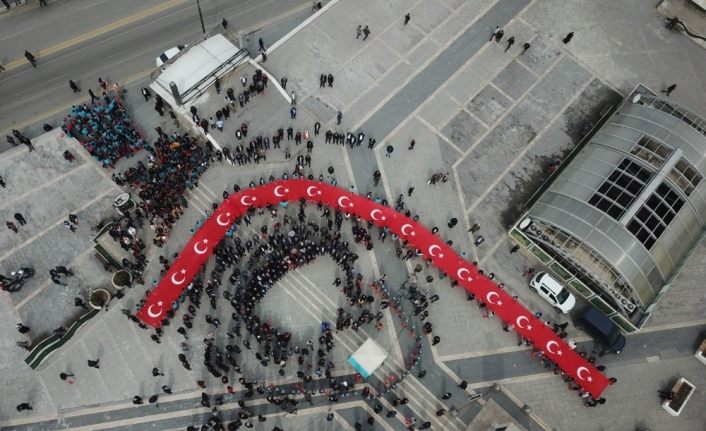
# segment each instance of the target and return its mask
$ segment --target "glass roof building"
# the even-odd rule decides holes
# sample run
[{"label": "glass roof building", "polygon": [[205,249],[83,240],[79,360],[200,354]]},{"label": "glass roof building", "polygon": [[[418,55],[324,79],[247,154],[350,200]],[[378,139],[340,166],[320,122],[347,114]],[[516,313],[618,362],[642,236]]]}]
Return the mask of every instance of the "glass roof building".
[{"label": "glass roof building", "polygon": [[511,235],[521,241],[556,274],[578,293],[599,308],[627,331],[635,330],[644,324],[657,301],[666,290],[686,259],[704,236],[706,226],[706,121],[690,111],[639,86],[607,119],[563,168],[512,230]]}]

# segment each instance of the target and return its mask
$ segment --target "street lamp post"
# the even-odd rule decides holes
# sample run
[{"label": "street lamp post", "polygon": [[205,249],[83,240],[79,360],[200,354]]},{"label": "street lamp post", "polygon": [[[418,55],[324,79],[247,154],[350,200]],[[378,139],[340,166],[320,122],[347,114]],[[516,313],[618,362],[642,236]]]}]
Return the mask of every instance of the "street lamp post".
[{"label": "street lamp post", "polygon": [[199,14],[200,21],[202,29],[202,31],[205,35],[206,32],[204,23],[203,18],[202,12],[200,6],[200,0],[197,0],[197,6]]}]

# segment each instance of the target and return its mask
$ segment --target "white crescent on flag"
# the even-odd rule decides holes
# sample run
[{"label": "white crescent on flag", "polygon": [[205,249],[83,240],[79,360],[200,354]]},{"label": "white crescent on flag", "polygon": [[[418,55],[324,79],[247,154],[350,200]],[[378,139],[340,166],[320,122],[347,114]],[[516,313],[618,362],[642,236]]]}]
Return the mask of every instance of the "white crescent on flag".
[{"label": "white crescent on flag", "polygon": [[247,195],[242,197],[241,196],[240,203],[245,206],[249,206],[253,205],[253,201],[257,200],[255,199],[257,198],[253,197]]},{"label": "white crescent on flag", "polygon": [[[400,230],[403,235],[410,236],[414,236],[415,234],[413,227],[411,224],[405,224],[403,225],[402,225]],[[409,228],[409,231],[406,230]]]},{"label": "white crescent on flag", "polygon": [[[463,279],[467,279],[465,280],[471,281],[472,279],[470,276],[470,272],[468,268],[462,267],[457,270],[457,274],[458,278]],[[467,275],[462,275],[465,273]]]},{"label": "white crescent on flag", "polygon": [[208,251],[208,247],[201,248],[200,249],[199,244],[203,243],[204,245],[208,243],[208,239],[204,239],[204,240],[196,242],[193,248],[194,252],[200,255],[204,254]]},{"label": "white crescent on flag", "polygon": [[443,254],[436,255],[434,251],[435,250],[439,250],[442,248],[438,245],[434,244],[434,245],[429,246],[428,251],[429,255],[433,257],[443,257]]},{"label": "white crescent on flag", "polygon": [[[285,187],[281,185],[279,185],[274,188],[274,195],[278,197],[283,197],[288,190],[283,188]],[[284,191],[284,193],[282,193],[278,190],[283,189],[284,189]]]},{"label": "white crescent on flag", "polygon": [[561,355],[561,350],[554,351],[552,350],[552,346],[556,346],[558,349],[559,345],[558,342],[554,341],[555,340],[551,340],[546,343],[546,347],[547,351],[553,354],[556,354]]},{"label": "white crescent on flag", "polygon": [[153,308],[155,304],[151,305],[150,306],[147,310],[147,314],[152,318],[156,318],[160,316],[163,312],[163,308],[162,307],[163,303],[162,301],[158,301],[156,305],[160,307],[158,312],[153,312],[152,310],[152,306]]},{"label": "white crescent on flag", "polygon": [[[180,270],[182,271],[176,272],[171,276],[171,280],[174,285],[180,285],[184,283],[186,278],[184,275],[186,271],[184,269]],[[181,276],[183,277],[179,280],[178,281],[175,277],[179,274],[183,275]]]},{"label": "white crescent on flag", "polygon": [[[347,207],[351,207],[353,206],[352,202],[350,202],[350,198],[346,196],[342,196],[338,198],[338,205],[345,208]],[[344,203],[345,201],[349,202],[348,204]]]},{"label": "white crescent on flag", "polygon": [[[577,377],[582,380],[585,381],[589,381],[589,383],[592,379],[590,375],[590,371],[585,367],[582,366],[577,368]],[[583,371],[587,373],[587,378],[582,375]]]},{"label": "white crescent on flag", "polygon": [[[317,187],[313,186],[309,186],[307,189],[307,195],[311,197],[315,196],[316,195],[321,194],[321,192]],[[315,193],[314,191],[315,189]]]},{"label": "white crescent on flag", "polygon": [[379,218],[376,217],[376,214],[382,214],[382,211],[379,209],[373,209],[370,214],[371,218],[376,221],[385,220],[385,218],[386,217],[382,216]]},{"label": "white crescent on flag", "polygon": [[531,326],[522,326],[524,325],[520,322],[524,322],[522,321],[529,323],[529,319],[525,316],[521,315],[522,316],[518,316],[516,320],[516,323],[519,328],[523,328],[531,329]]},{"label": "white crescent on flag", "polygon": [[499,294],[496,292],[490,291],[486,296],[487,301],[492,304],[501,305],[502,305],[500,301],[494,302],[492,298],[494,297],[498,297],[499,299]]},{"label": "white crescent on flag", "polygon": [[[219,214],[216,220],[217,224],[221,226],[228,226],[230,223],[230,217],[231,213],[229,212],[225,214],[220,214]],[[225,222],[221,221],[221,217],[224,215],[226,215],[227,218]]]}]

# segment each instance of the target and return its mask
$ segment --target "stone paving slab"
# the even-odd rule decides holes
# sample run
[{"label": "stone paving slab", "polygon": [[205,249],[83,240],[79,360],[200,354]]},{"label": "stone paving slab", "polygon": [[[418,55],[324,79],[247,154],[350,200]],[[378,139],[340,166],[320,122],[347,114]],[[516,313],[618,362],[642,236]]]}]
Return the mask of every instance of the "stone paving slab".
[{"label": "stone paving slab", "polygon": [[518,100],[529,88],[536,81],[537,77],[531,73],[527,73],[527,69],[518,62],[513,60],[497,75],[493,81],[493,84],[498,88],[502,89],[504,94],[508,96],[514,100]]},{"label": "stone paving slab", "polygon": [[481,135],[485,133],[487,128],[479,121],[466,111],[462,110],[444,127],[441,133],[463,151],[467,151],[478,139]]},{"label": "stone paving slab", "polygon": [[440,0],[427,0],[429,1],[420,2],[411,10],[410,15],[414,17],[408,25],[413,26],[426,34],[430,33],[440,25],[443,21],[447,19],[453,10],[446,5]]},{"label": "stone paving slab", "polygon": [[512,103],[512,100],[505,95],[492,85],[488,84],[470,101],[466,107],[472,114],[486,125],[492,125],[505,113]]},{"label": "stone paving slab", "polygon": [[429,100],[420,110],[418,115],[427,122],[432,125],[443,125],[448,123],[459,110],[460,107],[458,102],[453,97],[452,93],[446,90],[444,90]]},{"label": "stone paving slab", "polygon": [[363,70],[369,76],[375,80],[380,78],[389,71],[391,66],[395,64],[399,60],[399,56],[396,52],[385,45],[379,38],[370,43],[366,50],[351,60],[351,64],[355,65],[359,70]]}]

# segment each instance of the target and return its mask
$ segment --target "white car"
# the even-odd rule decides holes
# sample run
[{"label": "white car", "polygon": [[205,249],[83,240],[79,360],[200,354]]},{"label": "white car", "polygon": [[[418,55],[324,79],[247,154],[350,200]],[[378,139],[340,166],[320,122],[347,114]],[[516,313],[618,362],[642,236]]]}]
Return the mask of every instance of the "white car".
[{"label": "white car", "polygon": [[156,63],[157,67],[161,67],[165,63],[180,53],[186,46],[184,45],[178,45],[178,46],[171,48],[159,55],[156,59]]},{"label": "white car", "polygon": [[563,285],[546,272],[538,272],[530,281],[530,290],[537,293],[544,299],[553,306],[556,311],[565,314],[570,312],[576,304],[576,299]]}]

